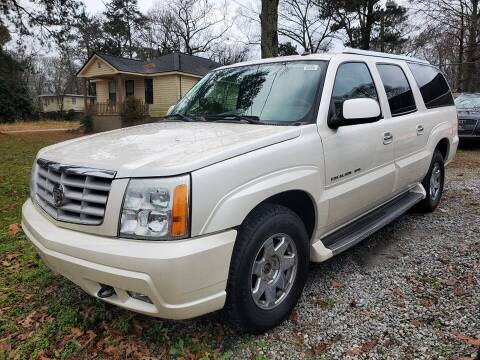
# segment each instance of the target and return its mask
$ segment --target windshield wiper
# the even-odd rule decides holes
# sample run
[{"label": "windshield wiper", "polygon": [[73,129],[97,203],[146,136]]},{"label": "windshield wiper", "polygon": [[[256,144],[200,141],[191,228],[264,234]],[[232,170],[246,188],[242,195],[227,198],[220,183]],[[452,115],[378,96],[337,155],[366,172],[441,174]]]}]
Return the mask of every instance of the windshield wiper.
[{"label": "windshield wiper", "polygon": [[237,121],[252,124],[263,124],[263,122],[259,121],[259,117],[257,116],[247,116],[235,114],[226,114],[224,115],[207,116],[206,119],[208,121],[212,120],[213,121]]},{"label": "windshield wiper", "polygon": [[168,119],[179,118],[183,121],[188,122],[192,122],[196,121],[192,118],[185,115],[178,113],[174,113],[176,114],[171,114],[164,117],[164,119]]}]

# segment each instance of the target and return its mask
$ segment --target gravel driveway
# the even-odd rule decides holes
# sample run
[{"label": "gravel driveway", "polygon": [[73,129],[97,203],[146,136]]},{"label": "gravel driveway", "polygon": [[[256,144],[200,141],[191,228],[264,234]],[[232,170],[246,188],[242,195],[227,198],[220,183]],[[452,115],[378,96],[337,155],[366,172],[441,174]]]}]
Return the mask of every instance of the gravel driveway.
[{"label": "gravel driveway", "polygon": [[242,342],[234,341],[231,350],[234,358],[287,359],[299,358],[336,359],[350,357],[374,359],[451,359],[476,358],[476,347],[480,345],[480,154],[478,149],[448,168],[444,198],[435,213],[426,215],[409,213],[357,246],[323,264],[312,264],[310,276],[301,301],[289,321],[268,334]]}]

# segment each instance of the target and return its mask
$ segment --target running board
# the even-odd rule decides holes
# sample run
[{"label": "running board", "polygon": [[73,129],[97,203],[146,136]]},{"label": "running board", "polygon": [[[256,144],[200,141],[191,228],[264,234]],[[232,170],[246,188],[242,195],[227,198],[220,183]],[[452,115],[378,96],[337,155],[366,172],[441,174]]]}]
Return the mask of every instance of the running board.
[{"label": "running board", "polygon": [[338,254],[357,244],[363,240],[388,224],[400,216],[416,204],[425,198],[425,191],[420,184],[411,190],[397,197],[391,201],[383,205],[364,216],[347,225],[334,233],[323,238],[322,242],[326,248],[332,251],[333,255]]}]

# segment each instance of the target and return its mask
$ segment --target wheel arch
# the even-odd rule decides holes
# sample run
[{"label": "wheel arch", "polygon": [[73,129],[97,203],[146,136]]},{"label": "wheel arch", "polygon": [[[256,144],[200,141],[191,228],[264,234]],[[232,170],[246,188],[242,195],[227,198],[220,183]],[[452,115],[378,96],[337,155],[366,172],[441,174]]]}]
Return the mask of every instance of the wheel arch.
[{"label": "wheel arch", "polygon": [[317,209],[316,204],[311,194],[304,190],[287,190],[289,191],[284,191],[271,196],[257,204],[247,215],[244,220],[245,221],[255,209],[264,204],[274,204],[283,206],[295,212],[300,218],[304,224],[307,231],[308,236],[311,241],[315,233],[317,222]]},{"label": "wheel arch", "polygon": [[448,138],[444,137],[438,142],[435,148],[435,150],[439,150],[443,157],[443,158],[445,162],[448,158],[450,150],[450,143]]}]

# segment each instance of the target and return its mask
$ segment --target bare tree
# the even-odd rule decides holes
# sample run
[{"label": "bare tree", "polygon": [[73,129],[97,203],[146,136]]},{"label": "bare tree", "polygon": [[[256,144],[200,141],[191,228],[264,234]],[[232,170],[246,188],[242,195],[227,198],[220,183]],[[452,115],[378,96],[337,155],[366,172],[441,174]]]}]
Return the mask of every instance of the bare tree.
[{"label": "bare tree", "polygon": [[280,23],[279,28],[279,34],[284,36],[303,47],[304,51],[315,53],[321,50],[326,50],[332,38],[331,16],[321,20],[320,13],[320,9],[318,5],[318,0],[284,0],[281,4],[279,14]]},{"label": "bare tree", "polygon": [[[480,78],[476,75],[479,69],[480,51],[479,47],[480,37],[480,15],[479,0],[420,0],[412,3],[415,7],[415,11],[427,19],[420,37],[428,37],[428,34],[432,35],[426,42],[421,42],[419,47],[426,57],[430,56],[432,62],[444,67],[444,71],[452,73],[453,86],[460,91],[470,91],[479,90],[480,84]],[[440,37],[444,42],[435,47],[435,44]],[[445,70],[446,66],[450,65],[451,69]],[[432,47],[437,51],[431,51]]]},{"label": "bare tree", "polygon": [[177,48],[188,54],[204,53],[210,51],[222,38],[231,25],[226,22],[225,11],[226,4],[223,8],[216,7],[211,0],[174,0],[169,2],[168,6],[158,7],[154,11],[150,18],[154,31],[155,36],[150,39],[155,41],[160,48],[166,45],[169,47]]},{"label": "bare tree", "polygon": [[233,64],[247,60],[249,52],[248,47],[244,45],[238,44],[234,44],[218,43],[211,51],[210,59],[219,63],[223,65],[228,65]]},{"label": "bare tree", "polygon": [[261,52],[262,58],[274,57],[278,56],[278,14],[279,0],[262,0],[262,6],[260,15],[261,25]]}]

